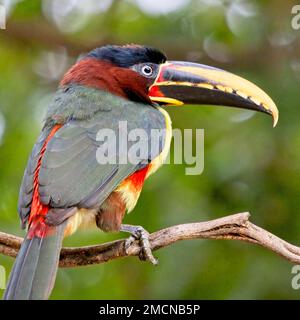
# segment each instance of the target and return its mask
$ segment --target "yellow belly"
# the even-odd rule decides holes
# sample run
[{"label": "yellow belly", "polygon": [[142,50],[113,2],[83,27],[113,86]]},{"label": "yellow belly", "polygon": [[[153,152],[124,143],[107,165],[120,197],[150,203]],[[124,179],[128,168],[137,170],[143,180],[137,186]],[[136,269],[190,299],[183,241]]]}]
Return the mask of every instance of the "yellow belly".
[{"label": "yellow belly", "polygon": [[96,226],[95,219],[95,218],[97,214],[97,210],[95,209],[86,209],[82,208],[77,210],[77,211],[73,216],[69,218],[68,223],[65,229],[64,236],[69,236],[73,234],[78,228],[90,228]]}]

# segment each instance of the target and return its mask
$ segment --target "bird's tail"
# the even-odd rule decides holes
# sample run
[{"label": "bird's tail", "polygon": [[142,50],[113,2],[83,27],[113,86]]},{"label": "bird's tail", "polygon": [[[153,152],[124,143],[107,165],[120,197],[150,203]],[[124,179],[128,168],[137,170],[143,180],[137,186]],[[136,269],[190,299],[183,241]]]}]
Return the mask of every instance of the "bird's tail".
[{"label": "bird's tail", "polygon": [[56,227],[48,227],[42,231],[42,235],[29,229],[26,237],[23,242],[11,272],[7,287],[3,298],[6,300],[40,300],[47,299],[51,293],[54,285],[59,262],[59,258],[66,222]]}]

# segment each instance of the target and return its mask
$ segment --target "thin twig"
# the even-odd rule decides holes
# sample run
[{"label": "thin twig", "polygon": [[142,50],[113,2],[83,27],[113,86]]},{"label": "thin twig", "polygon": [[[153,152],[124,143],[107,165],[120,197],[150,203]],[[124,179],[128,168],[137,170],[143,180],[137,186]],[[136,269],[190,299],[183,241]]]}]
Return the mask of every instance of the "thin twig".
[{"label": "thin twig", "polygon": [[[255,225],[249,221],[250,214],[247,212],[236,214],[213,220],[202,222],[183,224],[174,226],[160,230],[150,234],[150,244],[153,251],[170,245],[178,241],[193,239],[210,239],[233,240],[238,240],[257,244],[274,252],[293,263],[300,264],[300,247],[295,246],[283,240],[269,232]],[[126,253],[124,247],[124,239],[98,245],[73,248],[63,248],[61,252],[60,263],[60,267],[72,267],[96,264],[100,264],[111,260],[128,256],[138,256],[140,251],[139,245],[137,241],[133,243]],[[0,232],[0,253],[7,256],[16,257],[23,239],[6,233]]]}]

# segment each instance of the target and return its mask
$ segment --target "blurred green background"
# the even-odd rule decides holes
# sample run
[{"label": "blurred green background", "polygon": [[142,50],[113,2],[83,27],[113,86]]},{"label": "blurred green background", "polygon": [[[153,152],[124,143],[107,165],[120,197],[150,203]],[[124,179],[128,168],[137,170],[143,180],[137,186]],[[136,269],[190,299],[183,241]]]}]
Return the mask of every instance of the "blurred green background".
[{"label": "blurred green background", "polygon": [[[246,210],[252,212],[252,221],[292,243],[300,244],[300,128],[299,124],[300,110],[299,100],[300,70],[300,32],[291,28],[291,11],[294,1],[264,0],[257,1],[243,0],[167,0],[87,1],[65,0],[9,0],[4,2],[8,14],[6,30],[0,30],[0,231],[22,235],[16,209],[19,185],[29,153],[42,125],[43,115],[60,78],[81,53],[104,44],[140,43],[158,47],[172,59],[195,61],[219,67],[241,75],[261,86],[275,101],[280,111],[280,119],[277,127],[273,130],[271,118],[262,114],[219,107],[202,107],[168,108],[175,128],[205,128],[205,170],[201,176],[185,176],[185,165],[166,165],[146,183],[136,209],[124,219],[126,223],[142,225],[150,231],[176,224],[211,219]],[[245,243],[211,240],[196,240],[177,243],[155,253],[161,262],[157,268],[133,258],[122,259],[96,266],[59,270],[52,299],[247,299],[299,299],[300,292],[291,288],[291,264],[267,250]],[[79,232],[65,241],[65,245],[74,246],[101,243],[124,236],[124,234],[105,234],[96,229]],[[0,256],[0,264],[10,270],[13,262],[11,258]]]}]

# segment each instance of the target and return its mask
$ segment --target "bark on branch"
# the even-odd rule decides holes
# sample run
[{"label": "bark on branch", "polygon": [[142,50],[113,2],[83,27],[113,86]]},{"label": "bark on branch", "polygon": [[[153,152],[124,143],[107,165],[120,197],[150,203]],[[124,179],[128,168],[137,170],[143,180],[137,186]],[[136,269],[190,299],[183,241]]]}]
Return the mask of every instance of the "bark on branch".
[{"label": "bark on branch", "polygon": [[[150,234],[150,243],[153,251],[170,245],[178,241],[193,239],[210,239],[233,240],[238,240],[257,244],[274,252],[291,262],[296,264],[300,264],[300,247],[295,246],[283,240],[269,232],[257,226],[249,221],[250,214],[247,212],[232,215],[213,220],[202,222],[182,224],[163,229]],[[96,264],[100,264],[111,260],[128,256],[138,256],[140,251],[138,241],[134,242],[126,253],[124,247],[124,239],[98,245],[73,248],[70,247],[61,249],[60,267],[72,267]],[[16,257],[23,239],[6,233],[0,232],[0,254]]]}]

